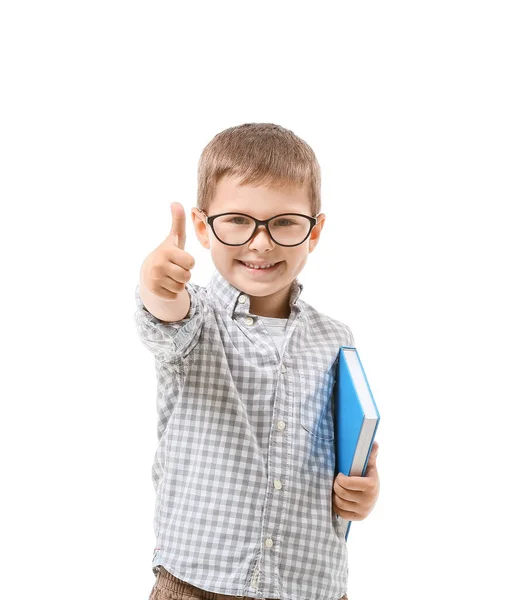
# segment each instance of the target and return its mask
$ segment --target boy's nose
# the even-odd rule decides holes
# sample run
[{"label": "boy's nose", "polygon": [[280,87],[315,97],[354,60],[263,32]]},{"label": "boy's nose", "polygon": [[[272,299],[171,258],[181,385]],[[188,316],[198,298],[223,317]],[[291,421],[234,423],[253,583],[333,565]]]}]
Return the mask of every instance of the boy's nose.
[{"label": "boy's nose", "polygon": [[250,240],[249,245],[256,248],[273,247],[274,243],[269,234],[267,230],[265,225],[261,225],[263,226],[259,226],[252,239]]}]

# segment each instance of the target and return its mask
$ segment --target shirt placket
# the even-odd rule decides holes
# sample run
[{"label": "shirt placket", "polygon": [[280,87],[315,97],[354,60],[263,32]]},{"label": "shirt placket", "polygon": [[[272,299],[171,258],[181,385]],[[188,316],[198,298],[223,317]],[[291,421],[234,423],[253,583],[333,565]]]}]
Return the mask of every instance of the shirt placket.
[{"label": "shirt placket", "polygon": [[[292,414],[293,406],[293,393],[292,372],[287,352],[298,320],[299,312],[298,308],[294,308],[289,315],[287,326],[287,333],[281,353],[276,349],[278,360],[274,373],[276,379],[272,423],[268,448],[268,484],[261,528],[261,543],[257,559],[251,576],[250,585],[252,589],[258,590],[263,579],[269,581],[278,581],[280,556],[284,549],[281,547],[283,519],[288,510],[286,489],[290,481],[290,465],[287,459],[289,453],[291,426],[296,422]],[[243,323],[250,328],[252,333],[259,332],[259,343],[266,345],[265,340],[269,335],[264,324],[258,322],[258,316],[249,315],[249,299],[245,294],[238,297],[238,304],[242,305]],[[260,335],[261,329],[265,335]],[[275,344],[269,347],[271,351]]]}]

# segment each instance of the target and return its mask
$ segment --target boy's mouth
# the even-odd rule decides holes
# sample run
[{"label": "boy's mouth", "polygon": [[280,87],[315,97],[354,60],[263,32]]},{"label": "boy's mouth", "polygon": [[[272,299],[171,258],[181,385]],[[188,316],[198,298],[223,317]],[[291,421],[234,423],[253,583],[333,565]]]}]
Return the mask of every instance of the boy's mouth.
[{"label": "boy's mouth", "polygon": [[282,263],[284,261],[280,261],[275,263],[266,263],[272,265],[268,267],[260,266],[252,266],[252,263],[248,263],[238,260],[239,263],[249,272],[266,272],[266,273],[275,271]]}]

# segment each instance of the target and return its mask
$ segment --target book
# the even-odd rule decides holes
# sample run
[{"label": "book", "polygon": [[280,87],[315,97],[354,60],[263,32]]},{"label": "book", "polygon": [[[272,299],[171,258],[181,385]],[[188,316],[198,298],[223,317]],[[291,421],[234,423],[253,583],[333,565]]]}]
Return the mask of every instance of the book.
[{"label": "book", "polygon": [[[334,392],[335,455],[336,459],[335,479],[339,472],[349,476],[364,476],[374,439],[380,420],[380,415],[371,391],[361,362],[356,347],[341,346],[339,351]],[[349,520],[345,536],[346,542],[350,530],[351,522]]]}]

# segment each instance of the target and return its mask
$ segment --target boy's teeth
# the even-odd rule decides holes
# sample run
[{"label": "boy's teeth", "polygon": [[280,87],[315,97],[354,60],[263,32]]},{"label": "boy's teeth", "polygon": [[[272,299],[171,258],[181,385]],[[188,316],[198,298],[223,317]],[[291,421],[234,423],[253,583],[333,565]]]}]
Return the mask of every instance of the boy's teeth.
[{"label": "boy's teeth", "polygon": [[257,266],[244,262],[242,263],[251,268],[259,269],[263,269],[271,267],[275,263],[264,266]]}]

